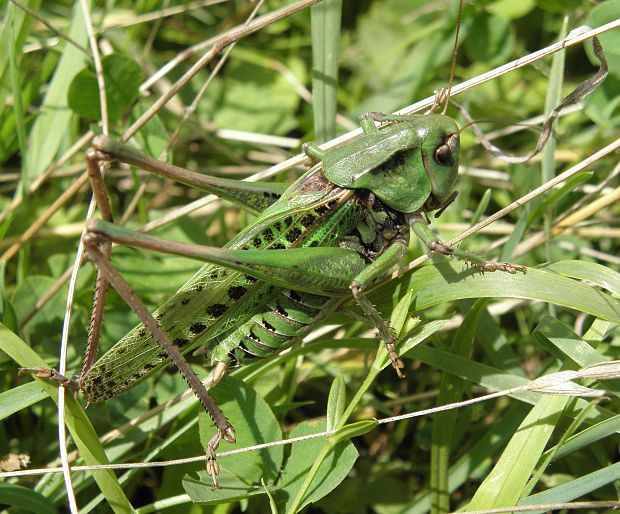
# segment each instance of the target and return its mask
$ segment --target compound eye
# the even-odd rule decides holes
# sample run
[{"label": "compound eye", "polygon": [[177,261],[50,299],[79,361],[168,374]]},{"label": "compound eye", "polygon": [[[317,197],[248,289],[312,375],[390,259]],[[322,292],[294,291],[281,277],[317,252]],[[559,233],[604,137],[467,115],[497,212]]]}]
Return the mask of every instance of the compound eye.
[{"label": "compound eye", "polygon": [[437,163],[442,166],[452,166],[454,161],[452,149],[449,144],[444,143],[438,146],[435,150],[434,154],[434,158]]}]

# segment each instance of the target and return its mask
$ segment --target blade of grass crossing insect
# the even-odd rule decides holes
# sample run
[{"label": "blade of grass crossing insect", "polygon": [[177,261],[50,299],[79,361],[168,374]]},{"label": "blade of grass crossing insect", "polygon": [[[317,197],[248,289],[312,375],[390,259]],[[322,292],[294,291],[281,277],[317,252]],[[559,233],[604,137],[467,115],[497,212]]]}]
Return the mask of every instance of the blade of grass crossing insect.
[{"label": "blade of grass crossing insect", "polygon": [[[31,130],[28,147],[29,176],[37,176],[53,161],[69,126],[73,115],[67,104],[67,92],[71,81],[75,75],[84,65],[85,56],[82,52],[71,44],[65,44],[63,52],[47,91],[38,115]],[[87,36],[80,5],[76,2],[73,9],[69,35],[73,40],[86,46]]]},{"label": "blade of grass crossing insect", "polygon": [[[66,417],[66,422],[81,456],[87,465],[107,464],[108,460],[96,434],[84,411],[75,399],[68,395],[66,406],[67,410]],[[22,367],[30,367],[35,366],[46,367],[46,363],[23,341],[0,323],[0,349],[4,352]],[[133,509],[116,478],[113,471],[107,470],[93,471],[93,476],[109,504],[118,513],[133,512]],[[43,380],[36,381],[53,401],[57,402],[57,388]]]},{"label": "blade of grass crossing insect", "polygon": [[[459,299],[488,297],[507,298],[519,298],[544,301],[591,314],[607,321],[620,322],[620,301],[615,298],[592,287],[555,273],[529,268],[526,274],[490,273],[483,274],[460,264],[448,262],[429,266],[423,266],[415,271],[416,280],[410,282],[416,296],[416,309],[424,309],[430,306]],[[384,295],[393,289],[383,288],[369,298],[380,306]],[[401,280],[410,280],[406,274]]]},{"label": "blade of grass crossing insect", "polygon": [[340,41],[341,25],[342,0],[325,0],[311,7],[311,22],[313,57],[313,70],[312,85],[314,116],[315,138],[318,143],[324,142],[336,136],[336,96],[338,81],[338,61]]},{"label": "blade of grass crossing insect", "polygon": [[[431,470],[430,487],[432,494],[432,514],[450,511],[449,476],[448,470],[451,452],[454,442],[454,427],[457,422],[458,410],[454,409],[433,415],[433,423],[430,470]],[[487,299],[477,300],[471,308],[453,338],[451,351],[455,354],[466,357],[470,354],[474,335],[478,321],[488,301]],[[437,402],[437,406],[458,402],[462,397],[467,384],[460,378],[446,373],[442,378]]]},{"label": "blade of grass crossing insect", "polygon": [[[319,499],[339,484],[348,474],[358,456],[358,452],[350,441],[342,441],[336,445],[333,439],[329,438],[324,440],[320,439],[308,440],[295,444],[291,450],[291,456],[282,476],[282,489],[287,494],[283,498],[286,505],[283,511],[289,514],[294,514],[301,511],[306,505]],[[297,437],[311,434],[324,430],[326,426],[325,422],[310,422],[306,421],[297,426],[291,433],[289,437]]]}]

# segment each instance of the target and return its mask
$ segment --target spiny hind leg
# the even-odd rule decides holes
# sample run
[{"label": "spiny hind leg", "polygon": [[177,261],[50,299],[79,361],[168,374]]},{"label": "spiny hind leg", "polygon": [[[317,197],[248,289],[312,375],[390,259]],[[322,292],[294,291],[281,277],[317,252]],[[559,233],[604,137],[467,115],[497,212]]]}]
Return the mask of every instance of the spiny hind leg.
[{"label": "spiny hind leg", "polygon": [[106,136],[96,136],[92,142],[91,154],[102,160],[110,161],[114,160],[134,166],[140,169],[167,179],[182,183],[192,187],[230,201],[245,210],[257,214],[273,204],[282,194],[286,188],[283,184],[267,182],[252,182],[215,177],[166,163],[141,153],[134,148],[114,140]]},{"label": "spiny hind leg", "polygon": [[236,441],[233,427],[216,403],[208,393],[204,385],[191,368],[177,347],[173,344],[146,307],[100,249],[100,238],[88,232],[84,239],[84,244],[90,259],[134,312],[177,367],[211,418],[216,428],[216,433],[209,442],[206,450],[207,470],[212,478],[214,488],[219,488],[217,477],[219,469],[216,459],[216,450],[222,438],[231,443]]},{"label": "spiny hind leg", "polygon": [[[97,358],[98,347],[101,333],[105,303],[108,287],[108,282],[105,276],[97,269],[96,279],[86,347],[82,367],[78,381],[91,369]],[[113,222],[111,206],[103,179],[103,169],[109,164],[109,156],[91,146],[86,152],[87,169],[93,195],[103,219],[109,222]],[[106,241],[100,244],[100,250],[107,260],[111,260],[111,243]]]},{"label": "spiny hind leg", "polygon": [[[85,375],[92,366],[96,359],[103,315],[103,311],[108,284],[104,276],[98,272],[89,328],[88,339],[82,369],[77,378],[68,378],[52,368],[34,367],[19,368],[19,373],[32,372],[36,377],[54,381],[64,387],[73,389],[77,392],[80,388],[80,378]],[[109,156],[91,147],[86,153],[87,169],[94,196],[103,218],[107,221],[112,221],[111,207],[104,185],[101,172],[101,164],[106,164]],[[111,252],[111,245],[108,241],[101,245],[102,252],[109,260]]]}]

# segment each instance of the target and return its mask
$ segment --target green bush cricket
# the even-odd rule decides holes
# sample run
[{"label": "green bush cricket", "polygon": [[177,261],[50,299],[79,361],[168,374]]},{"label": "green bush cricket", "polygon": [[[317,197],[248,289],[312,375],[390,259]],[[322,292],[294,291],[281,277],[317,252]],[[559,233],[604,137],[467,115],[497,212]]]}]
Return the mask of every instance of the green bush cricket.
[{"label": "green bush cricket", "polygon": [[[230,200],[259,216],[223,249],[175,243],[132,232],[104,221],[92,221],[87,228],[87,247],[92,259],[145,323],[136,327],[95,363],[88,359],[77,381],[58,378],[82,391],[88,403],[97,403],[119,395],[173,359],[213,419],[218,431],[207,447],[209,471],[217,488],[215,452],[222,438],[234,443],[234,430],[180,355],[202,347],[207,349],[219,379],[229,365],[274,354],[307,334],[314,325],[339,308],[351,294],[376,327],[399,377],[404,366],[398,355],[395,339],[387,323],[363,294],[401,262],[409,243],[411,229],[430,251],[458,257],[485,271],[525,272],[524,266],[486,261],[475,254],[444,245],[429,229],[426,212],[443,211],[453,200],[459,160],[459,129],[451,118],[439,114],[398,116],[369,113],[362,117],[363,136],[328,153],[310,144],[303,149],[319,162],[281,195],[271,183],[250,184],[208,177],[160,163],[104,136],[96,137],[87,155],[97,197],[104,213],[110,211],[98,170],[99,161],[113,158],[197,187]],[[145,308],[131,299],[133,293],[97,247],[102,241],[113,242],[192,257],[209,262],[182,289],[151,316]],[[396,121],[380,130],[373,121]],[[88,348],[87,355],[97,354],[94,348]]]},{"label": "green bush cricket", "polygon": [[[459,160],[459,130],[453,120],[443,115],[408,116],[379,131],[372,118],[391,119],[374,113],[362,118],[363,137],[325,154],[310,145],[305,151],[322,160],[279,197],[271,184],[235,184],[201,176],[174,169],[100,136],[95,139],[88,158],[94,174],[99,160],[114,158],[162,174],[192,183],[212,193],[224,196],[251,210],[263,208],[258,217],[223,249],[175,244],[131,232],[99,220],[88,225],[88,240],[98,239],[196,257],[214,263],[204,266],[180,291],[152,315],[171,342],[164,351],[145,327],[139,325],[90,367],[88,363],[75,384],[89,403],[101,402],[119,394],[169,362],[170,346],[184,353],[206,346],[214,363],[224,370],[227,365],[275,353],[307,334],[316,323],[338,308],[351,294],[374,323],[388,349],[393,366],[402,377],[403,362],[398,357],[396,343],[388,325],[364,295],[364,291],[386,276],[402,259],[408,246],[410,228],[430,250],[464,259],[486,271],[526,271],[522,266],[488,262],[473,254],[443,245],[428,228],[424,213],[444,209],[452,201]],[[209,449],[211,459],[221,437],[234,443],[232,427],[209,400],[203,400],[219,430]],[[103,256],[89,243],[90,256],[102,267]],[[217,467],[210,468],[215,484]],[[87,355],[96,353],[89,347]]]},{"label": "green bush cricket", "polygon": [[[184,181],[231,200],[260,216],[224,249],[176,246],[131,233],[99,221],[88,226],[91,241],[106,240],[194,256],[213,263],[204,267],[177,295],[155,312],[155,318],[171,343],[163,353],[150,332],[139,325],[90,368],[84,369],[77,384],[90,403],[116,396],[164,365],[176,346],[183,354],[206,344],[214,362],[220,363],[270,355],[302,337],[312,326],[341,305],[352,294],[379,330],[398,374],[403,366],[388,325],[364,295],[364,291],[383,278],[401,260],[408,243],[410,228],[430,250],[459,257],[486,271],[524,271],[520,266],[490,263],[470,253],[443,245],[428,229],[424,214],[438,209],[442,211],[454,198],[452,192],[458,167],[458,126],[442,115],[394,117],[371,114],[362,119],[364,137],[326,154],[309,145],[306,152],[321,162],[285,191],[267,183],[250,186],[215,180],[193,183],[190,175],[184,177],[102,137],[95,140],[91,162],[114,158]],[[209,447],[210,471],[216,486],[215,452],[220,439],[235,440],[231,425],[193,384],[194,389],[214,418],[218,431]],[[373,121],[396,121],[393,125],[377,131]],[[94,244],[90,246],[92,258],[104,267]]]}]

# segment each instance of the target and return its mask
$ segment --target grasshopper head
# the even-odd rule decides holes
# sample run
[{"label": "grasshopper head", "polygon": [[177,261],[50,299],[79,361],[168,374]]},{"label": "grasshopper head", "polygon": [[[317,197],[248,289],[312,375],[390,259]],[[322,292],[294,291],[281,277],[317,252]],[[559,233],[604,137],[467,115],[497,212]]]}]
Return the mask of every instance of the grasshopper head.
[{"label": "grasshopper head", "polygon": [[329,181],[339,186],[354,189],[367,189],[392,209],[405,213],[411,213],[421,209],[428,211],[443,208],[454,198],[449,195],[457,176],[459,153],[459,131],[455,122],[449,117],[442,115],[409,116],[374,133],[368,133],[348,145],[327,152],[323,159],[324,172]]}]

